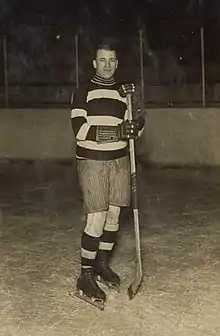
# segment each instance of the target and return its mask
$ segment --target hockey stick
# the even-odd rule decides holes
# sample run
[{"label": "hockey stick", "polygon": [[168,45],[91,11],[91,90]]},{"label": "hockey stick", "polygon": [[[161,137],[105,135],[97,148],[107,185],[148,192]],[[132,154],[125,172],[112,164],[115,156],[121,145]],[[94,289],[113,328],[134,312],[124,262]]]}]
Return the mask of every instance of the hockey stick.
[{"label": "hockey stick", "polygon": [[[130,164],[131,172],[131,188],[132,204],[134,221],[135,237],[136,259],[136,271],[135,278],[131,284],[128,289],[128,293],[129,299],[133,299],[137,292],[141,284],[143,275],[142,269],[141,250],[140,241],[139,218],[138,204],[137,193],[137,180],[136,167],[135,148],[135,144],[134,139],[129,139]],[[132,98],[131,94],[127,94],[126,97],[127,106],[128,114],[128,119],[131,120],[133,119],[132,110]]]}]

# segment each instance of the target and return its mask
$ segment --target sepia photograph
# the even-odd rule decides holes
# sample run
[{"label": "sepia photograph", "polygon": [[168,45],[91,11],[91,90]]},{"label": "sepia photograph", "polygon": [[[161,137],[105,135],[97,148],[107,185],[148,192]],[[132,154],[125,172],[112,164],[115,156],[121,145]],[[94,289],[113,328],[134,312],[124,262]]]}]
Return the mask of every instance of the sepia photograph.
[{"label": "sepia photograph", "polygon": [[220,211],[219,206],[220,194],[220,0],[96,0],[54,1],[0,0],[0,271],[0,336],[220,336]]}]

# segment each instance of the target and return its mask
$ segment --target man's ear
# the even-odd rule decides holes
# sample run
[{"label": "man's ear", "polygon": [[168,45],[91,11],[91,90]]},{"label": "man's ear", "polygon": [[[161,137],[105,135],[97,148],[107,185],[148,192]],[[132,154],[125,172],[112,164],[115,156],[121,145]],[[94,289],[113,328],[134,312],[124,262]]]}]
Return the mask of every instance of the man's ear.
[{"label": "man's ear", "polygon": [[118,68],[118,65],[119,63],[117,59],[116,64],[116,68]]},{"label": "man's ear", "polygon": [[93,62],[93,66],[96,70],[97,67],[97,63],[96,60],[93,60],[92,64]]}]

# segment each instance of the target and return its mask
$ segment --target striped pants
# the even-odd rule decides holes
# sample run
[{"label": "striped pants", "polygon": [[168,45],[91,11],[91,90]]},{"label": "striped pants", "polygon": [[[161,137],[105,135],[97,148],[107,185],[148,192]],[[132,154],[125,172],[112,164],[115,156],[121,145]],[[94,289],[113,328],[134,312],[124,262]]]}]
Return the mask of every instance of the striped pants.
[{"label": "striped pants", "polygon": [[92,267],[97,254],[98,250],[112,250],[116,239],[116,235],[119,227],[119,222],[120,208],[130,205],[130,168],[129,157],[127,156],[122,158],[113,160],[106,161],[78,160],[78,172],[80,185],[83,196],[84,211],[87,215],[86,226],[83,233],[82,238],[81,253],[82,267]]},{"label": "striped pants", "polygon": [[82,160],[78,160],[78,172],[80,185],[83,195],[84,209],[85,213],[99,212],[108,210],[110,204],[121,207],[130,205],[130,170],[129,157],[127,156],[122,158],[113,160],[105,161]]}]

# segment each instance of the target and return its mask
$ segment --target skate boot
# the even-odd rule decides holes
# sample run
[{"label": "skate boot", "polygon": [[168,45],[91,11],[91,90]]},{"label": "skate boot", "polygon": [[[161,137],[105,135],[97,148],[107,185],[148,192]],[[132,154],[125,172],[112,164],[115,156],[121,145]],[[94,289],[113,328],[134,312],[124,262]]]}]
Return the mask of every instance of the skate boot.
[{"label": "skate boot", "polygon": [[98,281],[111,289],[115,289],[119,292],[120,283],[120,279],[118,275],[110,268],[109,263],[109,254],[108,256],[109,251],[100,250],[98,253],[95,264],[95,273]]},{"label": "skate boot", "polygon": [[96,307],[102,310],[104,310],[105,303],[106,299],[106,294],[101,290],[96,282],[94,274],[94,269],[92,268],[82,268],[82,271],[77,283],[75,296]]}]

